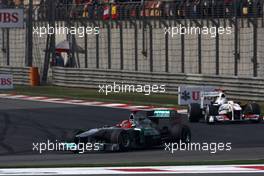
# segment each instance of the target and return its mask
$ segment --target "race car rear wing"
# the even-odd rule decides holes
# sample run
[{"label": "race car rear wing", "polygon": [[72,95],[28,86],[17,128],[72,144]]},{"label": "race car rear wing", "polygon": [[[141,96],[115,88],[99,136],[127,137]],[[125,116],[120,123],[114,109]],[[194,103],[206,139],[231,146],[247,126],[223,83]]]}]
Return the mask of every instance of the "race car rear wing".
[{"label": "race car rear wing", "polygon": [[201,98],[204,97],[218,97],[220,93],[219,91],[213,91],[211,92],[201,92]]}]

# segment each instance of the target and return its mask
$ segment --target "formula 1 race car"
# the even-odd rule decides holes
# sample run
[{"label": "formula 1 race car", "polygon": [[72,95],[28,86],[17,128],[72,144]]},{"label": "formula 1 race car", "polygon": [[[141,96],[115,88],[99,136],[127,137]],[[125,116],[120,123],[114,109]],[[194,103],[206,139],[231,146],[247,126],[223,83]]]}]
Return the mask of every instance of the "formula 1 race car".
[{"label": "formula 1 race car", "polygon": [[[195,103],[189,104],[188,109],[187,116],[188,114],[188,120],[191,122],[199,122],[199,121],[204,118],[205,123],[211,124],[217,122],[223,122],[228,121],[232,122],[237,121],[248,121],[257,122],[257,123],[262,121],[262,119],[260,107],[257,103],[249,103],[243,106],[242,106],[238,103],[234,103],[234,101],[227,101],[226,95],[221,91],[216,91],[214,92],[201,92],[201,103]],[[205,98],[215,99],[209,104],[205,105],[204,102]]]},{"label": "formula 1 race car", "polygon": [[167,109],[133,110],[128,120],[125,120],[115,126],[91,129],[76,135],[74,138],[74,144],[83,143],[100,143],[100,151],[127,151],[132,149],[136,149],[149,148],[156,146],[162,146],[164,142],[176,142],[189,143],[191,139],[191,132],[189,127],[181,123],[181,116],[176,110],[165,108]]}]

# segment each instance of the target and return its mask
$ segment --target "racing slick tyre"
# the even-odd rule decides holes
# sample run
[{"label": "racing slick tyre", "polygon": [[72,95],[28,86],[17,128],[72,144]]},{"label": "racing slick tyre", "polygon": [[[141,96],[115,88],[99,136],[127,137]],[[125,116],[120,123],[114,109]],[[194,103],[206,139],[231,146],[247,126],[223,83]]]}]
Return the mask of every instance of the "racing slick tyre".
[{"label": "racing slick tyre", "polygon": [[189,127],[185,125],[177,124],[175,125],[173,125],[170,130],[171,139],[170,142],[177,142],[182,141],[184,143],[189,143],[191,140],[191,132]]},{"label": "racing slick tyre", "polygon": [[202,116],[202,111],[199,104],[197,103],[192,103],[188,105],[188,110],[187,114],[189,122],[200,122],[198,121],[202,118],[203,114]]},{"label": "racing slick tyre", "polygon": [[122,151],[128,151],[131,147],[131,139],[128,132],[127,132],[123,130],[114,130],[111,134],[111,143],[118,144],[119,146],[119,150]]},{"label": "racing slick tyre", "polygon": [[172,126],[169,131],[170,131],[170,142],[178,142],[181,138],[182,125],[178,124],[176,124]]},{"label": "racing slick tyre", "polygon": [[244,110],[244,114],[255,114],[260,115],[261,112],[259,104],[255,103],[248,103],[245,108]]},{"label": "racing slick tyre", "polygon": [[[75,136],[80,134],[84,132],[85,132],[85,131],[81,129],[78,129],[74,131],[74,135],[73,140],[76,145],[78,145],[80,141],[79,140],[79,139],[75,137]],[[81,152],[78,150],[73,150],[72,152],[75,154],[79,154]]]},{"label": "racing slick tyre", "polygon": [[[261,113],[261,109],[259,105],[260,104],[254,103],[248,103],[245,107],[244,111],[243,112],[245,115],[249,115],[253,114],[260,115]],[[261,115],[258,120],[254,120],[251,122],[260,123],[262,120]]]},{"label": "racing slick tyre", "polygon": [[181,135],[181,139],[180,139],[182,143],[190,143],[191,141],[191,131],[189,127],[185,125],[184,125],[182,129]]},{"label": "racing slick tyre", "polygon": [[212,124],[215,122],[210,121],[210,116],[217,116],[218,115],[218,111],[219,107],[214,105],[208,105],[206,109],[205,116],[205,122],[208,124]]}]

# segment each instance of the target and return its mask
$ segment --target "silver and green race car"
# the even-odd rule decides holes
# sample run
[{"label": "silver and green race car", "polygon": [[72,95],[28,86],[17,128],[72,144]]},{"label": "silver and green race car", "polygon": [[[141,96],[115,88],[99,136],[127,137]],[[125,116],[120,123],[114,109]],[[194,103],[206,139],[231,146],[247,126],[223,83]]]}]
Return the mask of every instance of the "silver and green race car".
[{"label": "silver and green race car", "polygon": [[77,145],[81,143],[85,144],[89,143],[92,144],[99,143],[99,151],[126,151],[136,149],[146,148],[150,148],[156,146],[162,146],[166,142],[176,142],[189,143],[191,139],[191,133],[190,128],[186,125],[182,123],[182,115],[177,112],[177,110],[168,108],[164,109],[159,109],[140,109],[131,111],[131,114],[128,120],[125,120],[115,126],[110,127],[106,126],[99,128],[92,129],[78,133],[74,138],[74,142],[70,145]]}]

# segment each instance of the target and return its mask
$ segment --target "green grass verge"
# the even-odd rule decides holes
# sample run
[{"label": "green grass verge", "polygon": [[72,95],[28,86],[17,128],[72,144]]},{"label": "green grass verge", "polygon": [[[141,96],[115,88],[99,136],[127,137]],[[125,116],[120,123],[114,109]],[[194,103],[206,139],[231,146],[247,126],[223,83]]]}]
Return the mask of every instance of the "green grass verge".
[{"label": "green grass verge", "polygon": [[38,168],[45,168],[64,167],[124,167],[143,166],[175,166],[194,165],[230,165],[249,164],[264,164],[264,159],[260,159],[262,160],[238,160],[218,161],[200,161],[180,162],[143,162],[125,163],[121,164],[123,163],[95,164],[32,164],[12,165],[0,165],[0,168],[33,168],[31,167]]},{"label": "green grass verge", "polygon": [[2,93],[13,93],[26,95],[37,96],[43,96],[59,98],[83,99],[94,101],[113,102],[133,104],[140,105],[154,105],[173,106],[177,106],[178,99],[177,95],[165,94],[157,94],[145,95],[141,93],[111,93],[107,95],[98,92],[98,89],[71,88],[56,86],[41,86],[37,87],[23,86],[15,86],[15,90],[4,91],[0,91]]}]

